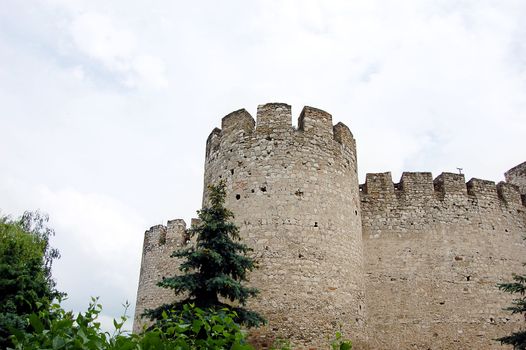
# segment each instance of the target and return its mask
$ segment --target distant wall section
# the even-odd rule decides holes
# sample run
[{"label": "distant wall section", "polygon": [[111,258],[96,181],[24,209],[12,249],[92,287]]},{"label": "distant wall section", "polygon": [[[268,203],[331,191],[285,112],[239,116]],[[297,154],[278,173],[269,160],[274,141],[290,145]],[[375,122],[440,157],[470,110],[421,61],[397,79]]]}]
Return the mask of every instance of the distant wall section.
[{"label": "distant wall section", "polygon": [[360,186],[365,262],[366,289],[371,346],[375,349],[484,349],[501,348],[493,339],[506,334],[522,325],[520,321],[501,309],[510,302],[510,297],[496,288],[496,283],[511,279],[511,273],[521,271],[526,254],[524,241],[526,218],[518,187],[512,184],[473,179],[466,184],[463,174],[443,173],[433,180],[431,173],[404,173],[399,183],[393,183],[390,173],[367,174],[366,183]]}]

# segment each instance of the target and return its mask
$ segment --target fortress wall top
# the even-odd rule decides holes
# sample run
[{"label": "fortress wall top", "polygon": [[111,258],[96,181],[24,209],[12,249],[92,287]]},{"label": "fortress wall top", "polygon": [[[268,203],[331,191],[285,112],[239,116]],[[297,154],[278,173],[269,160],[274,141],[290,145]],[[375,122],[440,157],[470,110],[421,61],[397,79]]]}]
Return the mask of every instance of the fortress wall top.
[{"label": "fortress wall top", "polygon": [[341,144],[351,149],[354,154],[356,154],[356,143],[353,135],[349,128],[344,124],[342,122],[338,122],[333,128],[333,135],[335,140]]},{"label": "fortress wall top", "polygon": [[378,197],[384,195],[390,196],[394,195],[394,186],[390,172],[383,173],[366,173],[366,180],[365,184],[361,185],[362,194],[374,197]]},{"label": "fortress wall top", "polygon": [[[392,183],[390,173],[366,174],[366,183],[360,186],[362,190],[360,193],[364,234],[379,234],[383,232],[393,232],[396,227],[396,232],[426,232],[430,226],[440,223],[469,223],[476,222],[481,227],[488,227],[505,231],[505,227],[499,223],[503,215],[507,217],[512,221],[521,216],[516,214],[525,210],[524,205],[520,199],[517,187],[511,184],[502,184],[497,187],[493,181],[472,179],[465,184],[463,175],[459,174],[443,173],[433,180],[431,173],[409,173],[405,172],[398,184]],[[525,223],[520,219],[513,225],[522,227]]]},{"label": "fortress wall top", "polygon": [[240,109],[229,114],[222,119],[222,128],[221,126],[222,135],[227,135],[241,131],[248,133],[253,132],[255,126],[255,122],[252,116],[244,109]]},{"label": "fortress wall top", "polygon": [[328,113],[322,110],[316,108],[305,106],[302,111],[299,117],[298,122],[298,129],[308,134],[323,136],[333,136],[333,131],[332,116]]},{"label": "fortress wall top", "polygon": [[500,199],[508,206],[515,207],[519,207],[521,204],[526,206],[526,203],[522,203],[522,200],[520,192],[519,187],[513,184],[500,181],[497,185],[497,192]]},{"label": "fortress wall top", "polygon": [[396,191],[401,194],[412,199],[424,201],[428,200],[433,197],[434,193],[433,178],[431,172],[404,172],[401,177],[401,179],[398,186],[400,191]]},{"label": "fortress wall top", "polygon": [[497,194],[497,190],[495,182],[487,180],[473,178],[466,183],[468,194],[472,196],[477,200],[479,204],[492,205],[499,206],[499,198]]},{"label": "fortress wall top", "polygon": [[157,225],[152,227],[145,232],[144,239],[144,253],[149,252],[156,249],[159,245],[164,244],[166,236],[166,227],[163,225]]},{"label": "fortress wall top", "polygon": [[463,196],[467,195],[467,189],[464,174],[459,174],[443,172],[433,180],[434,186],[436,191],[440,193],[444,196],[458,195]]},{"label": "fortress wall top", "polygon": [[269,104],[259,105],[257,111],[257,131],[261,133],[283,132],[291,129],[292,127],[291,106],[287,104],[281,103],[267,103]]},{"label": "fortress wall top", "polygon": [[514,184],[518,186],[521,194],[526,196],[526,162],[524,162],[512,168],[505,173],[505,178],[507,183],[508,182]]},{"label": "fortress wall top", "polygon": [[184,245],[186,240],[186,226],[187,228],[186,222],[182,219],[176,219],[167,221],[166,234],[166,243],[176,245]]},{"label": "fortress wall top", "polygon": [[[456,206],[466,206],[469,199],[470,204],[468,210],[474,212],[486,210],[490,207],[503,208],[522,204],[518,186],[506,183],[502,183],[496,186],[495,182],[473,178],[466,183],[462,174],[442,173],[433,180],[430,172],[404,172],[399,183],[392,183],[390,171],[385,173],[368,173],[364,184],[360,185],[362,201],[366,207],[374,211],[374,207],[385,208],[386,201],[390,203],[392,207],[401,210],[409,209],[417,203],[426,202],[426,206],[438,206],[443,209]],[[385,198],[379,202],[378,198]]]},{"label": "fortress wall top", "polygon": [[220,143],[221,133],[221,129],[217,128],[214,128],[208,137],[206,143],[206,157],[208,158],[210,155],[218,150]]},{"label": "fortress wall top", "polygon": [[[222,118],[222,129],[214,128],[207,139],[206,146],[206,159],[217,157],[218,153],[227,148],[231,144],[241,143],[244,138],[249,139],[253,137],[263,137],[268,141],[286,138],[290,135],[296,140],[303,142],[310,139],[317,138],[316,143],[326,144],[325,148],[331,149],[334,141],[346,147],[346,150],[339,152],[349,157],[349,162],[356,163],[356,142],[351,132],[347,126],[340,122],[333,126],[331,114],[313,107],[304,107],[298,119],[298,129],[293,128],[291,122],[291,106],[283,103],[270,103],[259,106],[256,120],[244,109],[237,110]],[[251,135],[255,132],[258,136]]]}]

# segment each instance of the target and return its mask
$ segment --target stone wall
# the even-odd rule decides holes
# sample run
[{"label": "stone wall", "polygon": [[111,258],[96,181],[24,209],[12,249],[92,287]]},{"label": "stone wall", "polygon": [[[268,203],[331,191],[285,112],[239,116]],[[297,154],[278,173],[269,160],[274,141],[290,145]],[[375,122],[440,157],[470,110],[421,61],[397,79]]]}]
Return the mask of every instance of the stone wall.
[{"label": "stone wall", "polygon": [[290,105],[274,103],[258,106],[257,122],[243,109],[223,117],[221,130],[215,129],[208,138],[205,167],[205,186],[224,180],[227,186],[226,206],[233,211],[244,242],[254,250],[260,268],[251,274],[251,284],[261,290],[260,297],[248,304],[269,319],[268,327],[258,332],[260,342],[269,344],[275,336],[290,339],[297,345],[320,346],[341,327],[349,334],[364,334],[365,305],[360,212],[356,163],[355,142],[348,128],[341,123],[333,126],[331,115],[318,109],[305,106],[298,120],[298,129],[292,127]]},{"label": "stone wall", "polygon": [[[526,161],[508,170],[505,174],[506,183],[507,182],[514,184],[518,186],[522,195],[526,195]],[[523,196],[523,200],[525,199]]]},{"label": "stone wall", "polygon": [[375,349],[503,349],[494,339],[517,329],[524,322],[501,309],[510,302],[510,296],[498,290],[496,284],[511,278],[511,273],[521,271],[521,263],[525,261],[525,243],[522,238],[525,233],[526,218],[518,188],[511,184],[472,179],[466,185],[463,174],[442,173],[433,181],[431,173],[404,173],[399,183],[393,184],[390,173],[367,174],[365,185],[360,185],[365,261],[366,289],[370,345]]}]

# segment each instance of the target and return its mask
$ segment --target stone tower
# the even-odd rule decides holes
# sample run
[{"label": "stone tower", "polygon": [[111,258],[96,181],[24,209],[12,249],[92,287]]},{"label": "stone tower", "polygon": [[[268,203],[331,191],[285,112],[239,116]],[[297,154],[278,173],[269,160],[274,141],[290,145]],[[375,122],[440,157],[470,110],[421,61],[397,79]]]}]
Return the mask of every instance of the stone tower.
[{"label": "stone tower", "polygon": [[[305,107],[299,116],[297,129],[293,127],[291,121],[291,108],[288,104],[272,103],[258,106],[257,123],[244,108],[222,118],[222,130],[214,129],[207,140],[204,185],[215,184],[224,179],[227,186],[226,206],[235,213],[235,219],[245,243],[254,249],[260,268],[251,274],[250,283],[261,290],[260,297],[249,305],[270,320],[268,327],[274,336],[292,339],[297,343],[326,344],[326,339],[342,326],[349,334],[356,334],[363,326],[365,312],[362,237],[355,141],[349,129],[340,122],[333,127],[331,115],[317,108]],[[207,201],[206,191],[203,201]]]}]

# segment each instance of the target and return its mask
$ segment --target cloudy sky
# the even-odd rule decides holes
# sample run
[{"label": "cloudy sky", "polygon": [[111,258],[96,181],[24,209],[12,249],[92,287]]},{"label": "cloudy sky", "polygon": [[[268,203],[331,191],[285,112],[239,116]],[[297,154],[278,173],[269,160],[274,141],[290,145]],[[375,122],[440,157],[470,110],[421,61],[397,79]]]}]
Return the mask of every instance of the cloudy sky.
[{"label": "cloudy sky", "polygon": [[18,216],[25,210],[39,209],[49,214],[56,233],[53,243],[63,253],[54,270],[59,289],[69,294],[67,306],[82,311],[91,296],[101,296],[106,319],[120,315],[123,301],[135,302],[143,233],[149,227],[177,217],[189,220],[200,206],[206,137],[228,112],[245,107],[254,117],[258,103],[285,102],[292,105],[294,121],[305,104],[332,112],[334,122],[341,121],[349,126],[357,139],[360,180],[369,172],[391,171],[396,182],[403,171],[432,171],[434,175],[462,167],[467,178],[476,177],[500,182],[503,172],[526,159],[524,144],[526,132],[526,1],[424,1],[311,1],[189,1],[1,0],[0,15],[0,213]]}]

